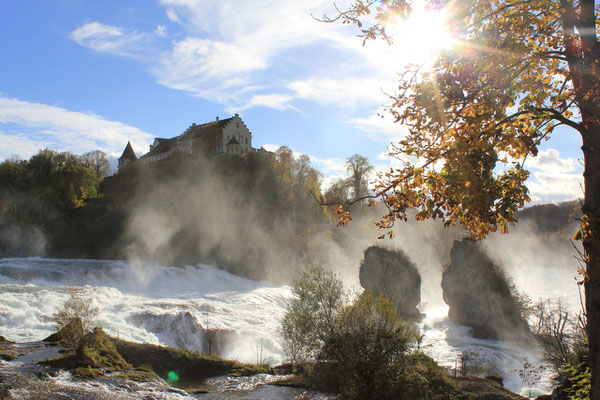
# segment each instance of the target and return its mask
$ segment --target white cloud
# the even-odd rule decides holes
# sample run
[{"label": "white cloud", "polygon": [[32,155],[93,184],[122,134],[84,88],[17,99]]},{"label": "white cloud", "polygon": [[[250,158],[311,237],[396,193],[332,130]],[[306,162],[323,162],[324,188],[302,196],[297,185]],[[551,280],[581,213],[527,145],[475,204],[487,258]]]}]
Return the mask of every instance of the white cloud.
[{"label": "white cloud", "polygon": [[167,17],[173,22],[177,23],[181,23],[181,22],[175,11],[171,9],[168,9],[166,12]]},{"label": "white cloud", "polygon": [[292,97],[288,95],[272,94],[267,94],[265,95],[253,95],[251,99],[247,103],[237,106],[232,106],[227,108],[226,111],[229,113],[233,113],[245,110],[254,107],[258,106],[262,106],[272,108],[278,110],[293,109],[298,110],[289,103],[292,99]]},{"label": "white cloud", "polygon": [[408,164],[417,166],[424,164],[424,159],[419,158],[413,155],[399,154],[390,155],[390,149],[386,149],[385,151],[379,154],[378,159],[383,161],[387,163],[386,167],[387,169],[392,168],[398,169],[403,168]]},{"label": "white cloud", "polygon": [[527,181],[526,185],[530,191],[530,196],[533,203],[554,203],[583,197],[583,177],[581,174],[534,172],[532,180],[531,178]]},{"label": "white cloud", "polygon": [[347,178],[347,176],[345,175],[337,175],[333,174],[335,175],[329,175],[324,177],[322,182],[321,185],[321,191],[324,192],[328,190],[330,186],[342,180]]},{"label": "white cloud", "polygon": [[408,134],[408,128],[405,126],[395,122],[394,119],[390,113],[384,111],[380,113],[375,113],[366,118],[356,118],[349,121],[349,123],[366,133],[370,137],[377,140],[381,140],[389,142],[395,142]]},{"label": "white cloud", "polygon": [[[407,62],[406,43],[415,43],[414,38],[398,38],[394,46],[389,46],[382,41],[370,41],[366,47],[356,36],[356,27],[342,24],[325,24],[314,19],[311,15],[336,14],[331,0],[308,0],[302,1],[258,0],[253,2],[240,0],[158,0],[165,10],[166,18],[179,26],[168,31],[160,24],[154,32],[144,32],[90,21],[72,32],[71,38],[81,45],[96,51],[138,59],[161,85],[222,104],[228,110],[241,110],[259,106],[282,110],[298,110],[294,101],[298,99],[341,107],[360,107],[361,111],[351,123],[373,138],[388,140],[403,135],[402,129],[376,121],[374,116],[361,117],[389,100],[385,93],[393,94],[397,80],[398,68]],[[343,10],[351,4],[351,0],[342,0],[336,4]]]},{"label": "white cloud", "polygon": [[156,34],[161,37],[165,37],[167,33],[167,29],[165,25],[158,25],[155,31]]},{"label": "white cloud", "polygon": [[549,149],[544,151],[540,151],[537,156],[528,158],[525,163],[525,168],[533,171],[529,179],[526,183],[533,203],[553,203],[583,197],[583,177],[581,171],[582,167],[577,165],[577,161],[573,158],[561,158],[558,150],[554,149]]},{"label": "white cloud", "polygon": [[[296,95],[305,96],[319,89],[306,87],[319,82],[296,78],[300,71],[295,71],[286,79],[272,81],[272,76],[279,76],[272,71],[281,67],[281,61],[294,65],[294,48],[319,43],[320,48],[338,51],[342,49],[360,49],[360,41],[347,32],[354,31],[349,27],[338,24],[324,24],[312,18],[311,11],[320,14],[324,10],[333,10],[329,0],[309,0],[302,2],[282,2],[278,0],[261,0],[259,5],[255,2],[208,0],[160,0],[170,21],[180,24],[185,32],[172,34],[169,50],[161,49],[162,39],[168,36],[165,25],[159,25],[154,32],[143,32],[93,21],[85,24],[71,32],[71,38],[80,45],[97,51],[140,60],[161,85],[220,103],[229,108],[263,106],[279,109],[292,109],[290,102]],[[358,88],[346,89],[346,94],[338,95],[336,99],[346,101],[366,96],[358,94]],[[294,81],[294,89],[287,87],[288,83]]]},{"label": "white cloud", "polygon": [[0,129],[0,141],[2,144],[0,151],[0,160],[1,160],[15,156],[25,159],[30,157],[37,152],[37,151],[46,147],[50,147],[51,143],[41,140],[33,138],[30,138],[22,134],[17,133],[13,134],[9,134]]},{"label": "white cloud", "polygon": [[330,176],[343,177],[346,172],[346,161],[338,158],[320,158],[312,156],[309,156],[312,164],[320,171],[325,175]]},{"label": "white cloud", "polygon": [[305,80],[297,80],[290,83],[287,87],[295,91],[297,97],[312,100],[325,104],[331,104],[348,107],[352,107],[361,104],[382,104],[388,101],[389,97],[381,90],[381,81],[373,78],[362,78],[348,77],[344,79],[340,78],[321,78],[313,77]]},{"label": "white cloud", "polygon": [[[176,73],[180,73],[192,74],[196,76],[206,75],[206,79],[218,77],[223,78],[245,72],[266,68],[267,64],[265,60],[253,53],[248,49],[238,45],[221,41],[207,39],[193,38],[188,38],[174,43],[174,47],[172,52],[164,61],[166,68],[171,74]],[[182,68],[182,71],[176,71],[176,67]]]},{"label": "white cloud", "polygon": [[575,166],[576,160],[572,158],[568,158],[564,159],[560,157],[559,151],[555,149],[551,149],[544,151],[540,151],[536,157],[529,157],[524,164],[527,169],[535,169],[547,172],[562,173],[573,172],[576,168]]},{"label": "white cloud", "polygon": [[150,57],[152,45],[155,37],[163,37],[166,33],[166,28],[160,25],[153,33],[145,33],[110,25],[103,24],[98,22],[89,22],[79,27],[72,32],[70,36],[71,39],[82,46],[89,48],[95,51],[113,54],[142,60]]},{"label": "white cloud", "polygon": [[267,151],[274,152],[281,147],[280,145],[270,144],[265,144],[261,146]]},{"label": "white cloud", "polygon": [[27,158],[42,148],[47,147],[63,151],[71,151],[78,153],[99,149],[113,155],[118,155],[122,152],[129,137],[135,150],[140,153],[146,150],[147,144],[153,139],[153,135],[131,126],[115,121],[108,120],[94,113],[69,111],[63,108],[37,103],[28,102],[17,99],[0,96],[0,135],[3,145],[0,149],[0,158],[5,158],[16,154],[22,157]]}]

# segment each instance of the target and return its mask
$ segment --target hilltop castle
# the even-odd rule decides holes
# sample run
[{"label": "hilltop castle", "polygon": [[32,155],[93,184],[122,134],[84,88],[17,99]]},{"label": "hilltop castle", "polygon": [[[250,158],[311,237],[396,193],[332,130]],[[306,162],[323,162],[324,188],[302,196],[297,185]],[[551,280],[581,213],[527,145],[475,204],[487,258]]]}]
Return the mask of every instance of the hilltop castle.
[{"label": "hilltop castle", "polygon": [[[155,138],[148,151],[138,159],[145,164],[157,162],[168,158],[176,153],[196,154],[200,153],[209,154],[226,154],[235,155],[250,152],[266,152],[265,148],[257,149],[252,148],[252,134],[239,116],[237,113],[233,117],[221,120],[217,117],[215,121],[199,125],[193,124],[181,135],[169,139],[163,138]],[[129,142],[118,162],[119,169],[132,162],[139,161]]]}]

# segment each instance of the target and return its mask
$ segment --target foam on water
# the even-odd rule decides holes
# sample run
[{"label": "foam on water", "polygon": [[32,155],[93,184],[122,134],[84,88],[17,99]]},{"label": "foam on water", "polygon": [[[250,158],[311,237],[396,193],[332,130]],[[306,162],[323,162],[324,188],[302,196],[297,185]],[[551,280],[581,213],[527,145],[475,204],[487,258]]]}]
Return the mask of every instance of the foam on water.
[{"label": "foam on water", "polygon": [[202,350],[204,328],[219,330],[227,340],[220,348],[222,356],[248,362],[256,362],[258,349],[261,358],[273,362],[282,361],[283,353],[277,332],[279,324],[292,293],[289,286],[276,287],[235,276],[211,266],[204,265],[181,267],[133,264],[122,261],[33,259],[0,259],[0,326],[3,334],[12,340],[21,341],[39,340],[54,332],[52,316],[69,297],[72,286],[78,287],[80,296],[98,308],[97,324],[102,327],[111,335],[127,340]]},{"label": "foam on water", "polygon": [[[450,368],[456,368],[461,352],[468,351],[475,353],[479,359],[478,364],[484,370],[488,369],[489,374],[495,374],[503,377],[505,387],[516,393],[523,393],[524,389],[517,371],[522,368],[525,358],[534,366],[545,365],[541,380],[537,387],[542,393],[548,393],[552,391],[552,373],[548,365],[544,364],[542,350],[534,345],[526,346],[506,341],[502,341],[475,339],[469,335],[470,328],[452,323],[447,316],[449,307],[445,305],[424,310],[426,317],[420,325],[423,336],[422,349],[441,365]],[[571,314],[576,315],[580,309],[578,288],[575,279],[576,271],[563,268],[551,268],[533,267],[515,271],[513,277],[517,289],[528,295],[533,302],[548,299],[560,299]]]},{"label": "foam on water", "polygon": [[[219,351],[222,356],[248,362],[269,361],[274,363],[281,362],[285,358],[278,333],[280,321],[292,296],[291,288],[287,286],[275,286],[238,277],[208,265],[178,267],[126,261],[47,259],[37,258],[0,258],[0,333],[9,339],[21,342],[39,340],[54,332],[52,316],[67,300],[73,287],[78,287],[79,295],[100,309],[97,321],[109,334],[127,340],[202,350],[206,328],[219,330]],[[505,386],[517,393],[523,388],[516,372],[522,365],[525,357],[534,364],[541,364],[541,350],[534,348],[522,348],[512,343],[474,339],[468,335],[469,328],[453,325],[447,318],[448,308],[444,306],[424,310],[427,316],[422,323],[423,349],[442,365],[454,368],[461,350],[476,351],[482,359],[482,364],[495,366],[490,372],[504,377]],[[561,297],[572,312],[579,310],[579,299],[573,271],[529,268],[518,271],[515,281],[521,290],[525,290],[532,299]],[[539,388],[545,391],[550,391],[550,375],[547,371]]]}]

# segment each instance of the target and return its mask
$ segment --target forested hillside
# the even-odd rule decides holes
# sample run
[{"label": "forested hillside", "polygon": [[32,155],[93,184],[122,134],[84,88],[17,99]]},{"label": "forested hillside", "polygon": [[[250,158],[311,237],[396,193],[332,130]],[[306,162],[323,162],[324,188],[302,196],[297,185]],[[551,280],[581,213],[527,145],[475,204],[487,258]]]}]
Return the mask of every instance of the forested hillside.
[{"label": "forested hillside", "polygon": [[132,163],[113,176],[104,177],[105,168],[90,161],[90,157],[58,152],[45,149],[28,160],[9,159],[0,164],[0,251],[7,255],[100,258],[122,258],[135,257],[166,262],[185,263],[208,261],[226,264],[232,269],[243,261],[250,264],[273,262],[273,249],[278,249],[276,259],[295,257],[309,231],[334,220],[327,209],[316,202],[312,194],[321,195],[321,175],[311,166],[308,156],[294,157],[290,148],[282,147],[274,153],[248,153],[237,156],[217,156],[191,157],[180,154],[156,164]]}]

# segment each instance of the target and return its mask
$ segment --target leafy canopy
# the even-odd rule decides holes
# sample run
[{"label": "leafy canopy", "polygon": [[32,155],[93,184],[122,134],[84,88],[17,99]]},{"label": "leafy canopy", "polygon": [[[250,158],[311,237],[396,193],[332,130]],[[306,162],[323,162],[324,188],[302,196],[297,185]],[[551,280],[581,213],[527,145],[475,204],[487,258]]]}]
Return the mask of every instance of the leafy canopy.
[{"label": "leafy canopy", "polygon": [[[417,219],[444,218],[447,225],[461,224],[470,230],[475,239],[499,228],[503,233],[515,220],[512,214],[530,200],[525,183],[529,173],[522,167],[526,158],[537,154],[537,147],[560,125],[570,126],[585,135],[598,118],[595,112],[600,92],[600,68],[597,62],[585,57],[588,51],[598,51],[594,1],[548,0],[474,0],[456,1],[428,0],[427,5],[433,10],[443,10],[447,17],[448,33],[453,39],[453,47],[442,51],[430,67],[410,65],[402,72],[397,92],[389,109],[396,121],[408,127],[409,133],[390,149],[390,154],[404,162],[403,166],[380,175],[376,187],[376,195],[382,197],[389,211],[378,226],[389,229],[397,219],[406,220],[408,209],[417,209]],[[407,0],[387,0],[371,1],[357,0],[348,11],[341,12],[334,20],[358,24],[365,40],[380,38],[392,42],[394,38],[385,31],[392,21],[410,18],[414,2]],[[375,21],[365,28],[366,21]]]}]

